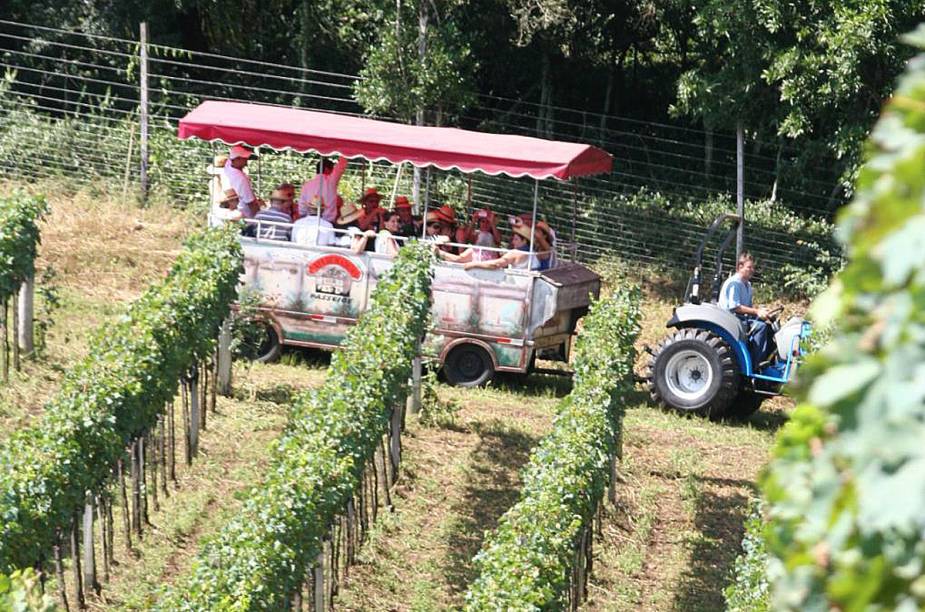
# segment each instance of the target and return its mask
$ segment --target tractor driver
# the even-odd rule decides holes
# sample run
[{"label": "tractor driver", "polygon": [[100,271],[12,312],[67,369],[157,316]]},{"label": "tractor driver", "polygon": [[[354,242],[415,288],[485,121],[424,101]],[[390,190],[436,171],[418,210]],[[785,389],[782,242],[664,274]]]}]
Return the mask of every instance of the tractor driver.
[{"label": "tractor driver", "polygon": [[736,272],[727,279],[722,286],[718,302],[718,306],[733,313],[742,321],[749,336],[748,343],[755,370],[767,356],[769,351],[770,330],[767,323],[768,315],[768,310],[763,308],[754,308],[752,300],[752,287],[750,281],[755,271],[755,259],[748,251],[743,251],[738,258],[736,266]]}]

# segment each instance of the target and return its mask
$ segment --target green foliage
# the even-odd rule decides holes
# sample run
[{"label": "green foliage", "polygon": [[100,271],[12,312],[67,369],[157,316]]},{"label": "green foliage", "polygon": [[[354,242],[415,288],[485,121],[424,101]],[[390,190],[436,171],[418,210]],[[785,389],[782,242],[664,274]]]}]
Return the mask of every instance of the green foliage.
[{"label": "green foliage", "polygon": [[700,35],[695,38],[697,60],[678,82],[678,111],[703,118],[708,125],[732,128],[737,120],[743,120],[747,129],[763,134],[779,134],[806,143],[821,142],[839,163],[845,186],[850,186],[861,158],[863,143],[884,99],[889,98],[895,79],[912,52],[897,43],[897,36],[925,18],[925,9],[919,0],[876,0],[838,4],[836,8],[810,0],[783,3],[776,0],[708,0],[698,7],[694,22]]},{"label": "green foliage", "polygon": [[34,263],[40,238],[38,223],[48,211],[47,201],[41,196],[31,196],[15,191],[12,195],[0,197],[0,301],[8,300],[34,270]]},{"label": "green foliage", "polygon": [[47,343],[47,333],[54,324],[56,311],[61,307],[60,289],[56,281],[58,272],[49,264],[42,272],[36,283],[36,291],[39,297],[37,311],[34,318],[35,334],[35,353],[40,356],[44,353]]},{"label": "green foliage", "polygon": [[437,393],[437,369],[429,369],[422,379],[422,399],[419,417],[419,422],[425,426],[432,427],[446,427],[455,424],[455,418],[461,407],[456,400],[442,400]]},{"label": "green foliage", "polygon": [[32,568],[18,570],[9,575],[0,574],[0,612],[54,612],[59,609],[51,596],[44,594],[40,579],[36,572]]},{"label": "green foliage", "polygon": [[466,610],[506,609],[519,610],[564,609],[574,555],[582,531],[590,525],[610,479],[610,460],[617,454],[625,405],[633,389],[634,342],[639,330],[639,289],[621,291],[593,305],[577,341],[573,391],[560,403],[552,432],[539,443],[523,473],[524,485],[518,502],[502,516],[497,529],[489,535],[475,559],[478,575],[466,595]]},{"label": "green foliage", "polygon": [[742,543],[742,552],[735,560],[733,582],[724,591],[727,612],[766,612],[769,608],[769,591],[767,577],[767,568],[768,558],[763,538],[764,523],[761,502],[754,499],[745,526],[745,532]]},{"label": "green foliage", "polygon": [[190,574],[158,604],[161,610],[283,610],[304,580],[322,546],[322,539],[360,485],[360,479],[388,427],[391,409],[403,399],[418,339],[424,335],[429,318],[432,253],[423,244],[402,249],[389,273],[379,279],[368,310],[348,334],[341,351],[334,353],[324,386],[303,394],[295,401],[286,430],[273,447],[266,482],[248,492],[246,505],[238,516],[204,544]]},{"label": "green foliage", "polygon": [[[669,270],[689,273],[689,263],[705,230],[719,214],[734,212],[735,206],[729,197],[722,196],[706,201],[679,200],[643,189],[636,193],[609,198],[593,197],[584,203],[582,225],[592,226],[586,230],[586,246],[599,252],[605,258],[612,252],[614,242],[627,234],[631,234],[635,249],[629,256],[662,264]],[[842,265],[839,246],[835,242],[832,225],[824,221],[800,217],[777,202],[746,202],[746,219],[745,242],[747,247],[759,259],[759,274],[762,282],[778,291],[786,292],[798,297],[813,296]],[[780,256],[782,244],[795,243],[785,257]],[[716,252],[708,250],[709,262]]]},{"label": "green foliage", "polygon": [[[801,369],[800,406],[778,436],[775,456],[762,481],[770,522],[766,530],[773,608],[793,610],[916,610],[925,607],[925,451],[925,369],[925,246],[925,66],[925,53],[914,57],[871,137],[872,158],[860,171],[856,197],[840,218],[840,228],[847,245],[848,262],[830,289],[817,300],[813,309],[822,323],[837,322],[835,338]],[[925,24],[908,41],[925,50]]]},{"label": "green foliage", "polygon": [[0,448],[0,571],[31,566],[46,558],[57,531],[66,529],[89,491],[99,491],[130,441],[154,425],[165,404],[175,396],[179,378],[195,363],[211,353],[221,322],[228,316],[230,304],[235,298],[242,258],[236,232],[213,230],[192,236],[164,280],[148,289],[117,322],[99,330],[90,343],[88,356],[68,371],[57,395],[46,405],[44,418],[37,425],[15,431]]},{"label": "green foliage", "polygon": [[[387,12],[376,42],[368,48],[360,75],[363,79],[356,83],[356,97],[365,110],[372,114],[394,116],[410,122],[418,109],[435,111],[441,116],[461,110],[474,100],[472,77],[475,66],[468,47],[453,17],[451,3],[441,1],[444,15],[430,15],[431,9],[436,10],[437,4],[426,0],[413,0],[398,4],[399,13],[393,7]],[[419,48],[422,43],[426,49],[422,55]],[[423,22],[425,32],[421,35],[420,26]]]}]

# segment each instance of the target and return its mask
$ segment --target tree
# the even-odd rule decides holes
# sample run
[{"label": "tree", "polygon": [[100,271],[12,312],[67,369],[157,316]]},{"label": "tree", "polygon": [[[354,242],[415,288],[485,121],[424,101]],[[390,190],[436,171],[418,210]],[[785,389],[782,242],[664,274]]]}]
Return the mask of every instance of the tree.
[{"label": "tree", "polygon": [[369,113],[396,117],[409,122],[420,112],[431,111],[436,123],[442,123],[447,115],[465,108],[473,98],[473,74],[475,67],[467,42],[456,24],[456,12],[462,6],[452,2],[435,2],[428,0],[399,0],[382,11],[383,20],[378,29],[378,37],[364,55],[364,66],[360,73],[363,78],[356,86],[357,99]]},{"label": "tree", "polygon": [[834,10],[831,4],[808,0],[783,3],[776,0],[708,0],[698,8],[693,22],[697,30],[694,64],[679,80],[675,112],[702,119],[707,126],[729,128],[740,119],[753,134],[779,134],[806,146],[821,140],[830,158],[841,168],[844,185],[850,185],[862,156],[862,144],[911,51],[896,44],[898,34],[910,29],[925,16],[925,7],[918,0],[883,0],[842,2]]}]

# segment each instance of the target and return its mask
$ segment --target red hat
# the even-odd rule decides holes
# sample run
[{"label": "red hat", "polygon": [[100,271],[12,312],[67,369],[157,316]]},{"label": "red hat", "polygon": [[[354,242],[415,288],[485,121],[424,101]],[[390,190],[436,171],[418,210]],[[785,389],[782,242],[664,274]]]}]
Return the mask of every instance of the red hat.
[{"label": "red hat", "polygon": [[395,198],[394,209],[403,208],[411,208],[412,206],[410,202],[406,196],[399,196]]},{"label": "red hat", "polygon": [[445,223],[449,225],[455,225],[456,221],[456,214],[454,209],[448,205],[442,205],[439,209],[431,210],[427,213],[427,222],[432,222],[437,221]]},{"label": "red hat", "polygon": [[361,202],[365,202],[366,200],[371,198],[376,200],[377,202],[382,200],[383,196],[379,193],[375,187],[370,187],[372,188],[367,188],[364,194],[360,200]]}]

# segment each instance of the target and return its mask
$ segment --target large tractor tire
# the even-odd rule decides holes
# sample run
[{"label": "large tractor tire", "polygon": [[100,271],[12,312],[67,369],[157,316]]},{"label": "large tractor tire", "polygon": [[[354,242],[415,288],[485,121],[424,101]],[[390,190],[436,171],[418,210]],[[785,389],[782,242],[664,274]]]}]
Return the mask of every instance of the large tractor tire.
[{"label": "large tractor tire", "polygon": [[662,342],[654,352],[649,365],[648,386],[652,399],[662,405],[683,413],[700,414],[713,419],[722,418],[739,392],[740,382],[736,358],[727,343],[717,335],[702,329],[686,328],[678,330]]}]

